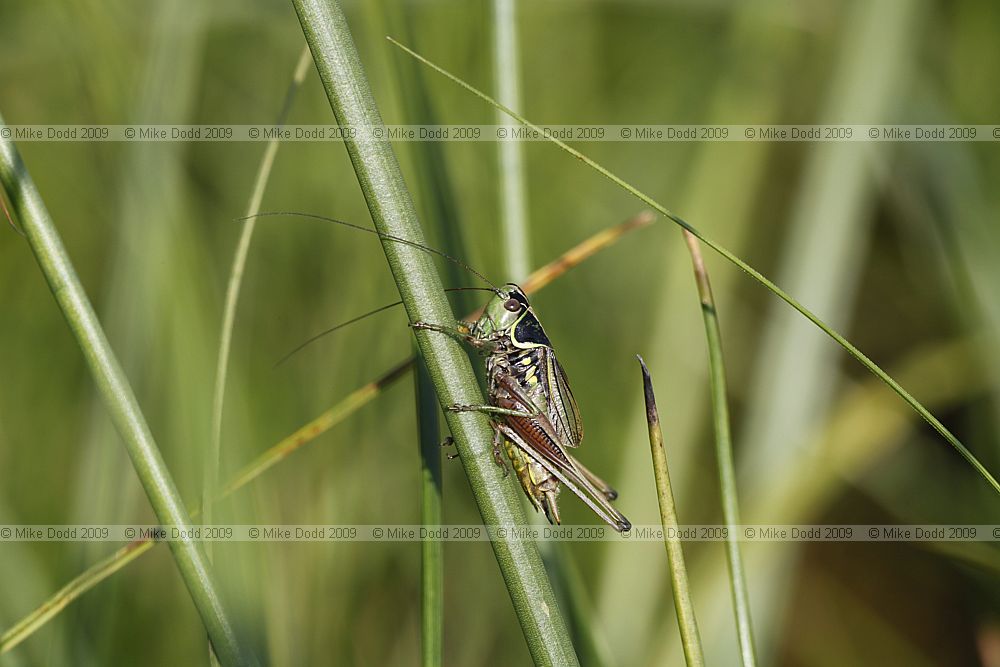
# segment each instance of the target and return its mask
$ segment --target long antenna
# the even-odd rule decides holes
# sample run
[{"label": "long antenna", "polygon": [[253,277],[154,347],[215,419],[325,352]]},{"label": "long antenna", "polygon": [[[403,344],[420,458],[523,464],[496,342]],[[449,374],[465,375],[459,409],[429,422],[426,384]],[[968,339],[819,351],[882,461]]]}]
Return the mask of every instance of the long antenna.
[{"label": "long antenna", "polygon": [[3,196],[0,194],[0,207],[5,215],[7,220],[12,228],[21,236],[26,238],[25,233],[15,224],[11,215],[7,207]]},{"label": "long antenna", "polygon": [[378,308],[329,328],[312,336],[283,356],[275,365],[276,367],[281,365],[298,352],[319,339],[339,329],[354,323],[370,316],[402,304],[402,301],[397,301]]},{"label": "long antenna", "polygon": [[[368,317],[402,304],[404,301],[397,301],[372,310],[368,312],[333,326],[312,336],[286,354],[279,360],[275,363],[275,367],[279,366],[283,364],[294,355],[321,338],[351,324],[355,323]],[[493,292],[493,290],[488,288],[470,287],[456,287],[444,289],[447,292],[473,290],[480,291],[488,291]]]},{"label": "long antenna", "polygon": [[405,244],[440,256],[466,269],[489,285],[494,293],[499,293],[499,288],[481,273],[462,261],[444,252],[407,239],[383,233],[376,230],[322,215],[290,211],[277,211],[273,212],[263,212],[237,219],[241,222],[253,218],[286,216],[299,217],[323,221],[341,225],[360,231],[376,235],[381,238]]}]

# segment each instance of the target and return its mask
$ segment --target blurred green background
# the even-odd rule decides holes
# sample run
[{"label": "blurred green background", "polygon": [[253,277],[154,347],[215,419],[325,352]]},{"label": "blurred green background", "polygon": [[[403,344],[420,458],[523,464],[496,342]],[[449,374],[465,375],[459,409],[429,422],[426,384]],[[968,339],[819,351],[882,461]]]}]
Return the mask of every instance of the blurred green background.
[{"label": "blurred green background", "polygon": [[[1000,299],[1000,149],[986,143],[596,143],[575,145],[753,264],[850,338],[941,418],[995,473],[1000,467]],[[1000,5],[984,0],[815,2],[635,2],[518,2],[523,112],[537,123],[995,123],[1000,100]],[[233,251],[263,143],[24,143],[19,146],[127,372],[178,486],[193,507],[199,500],[223,297]],[[952,449],[822,334],[718,256],[707,254],[723,328],[743,516],[747,523],[989,523],[1000,517],[998,499]],[[4,1],[0,1],[0,109],[9,124],[271,123],[278,114],[304,39],[289,2]],[[688,258],[677,229],[666,220],[629,236],[542,291],[534,301],[573,383],[588,433],[579,457],[620,489],[619,505],[635,524],[659,523],[635,355],[642,352],[654,375],[682,523],[719,522],[719,495],[709,416],[704,334]],[[745,544],[744,549],[761,663],[786,665],[1000,665],[997,551],[991,544]],[[275,360],[317,331],[398,298],[378,243],[364,235],[314,221],[267,219],[257,226],[237,318],[223,435],[223,477],[410,353],[403,312],[384,313],[317,343],[277,369]],[[0,246],[0,524],[153,523],[152,514],[73,341],[23,238],[5,226]],[[419,662],[419,543],[219,544],[214,549],[232,605],[265,659],[275,664],[411,665]],[[417,523],[419,472],[412,380],[405,380],[219,507],[218,523]],[[480,88],[493,89],[492,10],[488,3],[386,0],[344,5],[385,122],[494,123],[494,109],[402,56],[382,38],[390,33]],[[10,654],[0,665],[198,664],[206,661],[204,630],[166,549],[160,547],[77,601]],[[565,549],[581,574],[598,644],[610,665],[679,664],[681,657],[662,544],[578,542]],[[501,246],[496,143],[396,144],[430,238],[443,245],[443,229],[460,230],[462,257],[498,282],[506,280]],[[548,143],[525,143],[531,267],[642,208],[636,200]],[[488,544],[446,544],[444,662],[455,665],[526,664],[529,656]],[[282,145],[262,209],[312,212],[368,225],[367,210],[342,144],[301,142]],[[73,543],[0,544],[0,629],[8,627],[117,545]],[[737,664],[723,544],[686,545],[695,602],[709,664]],[[479,517],[459,463],[445,463],[445,522],[476,523]],[[312,68],[290,114],[290,123],[328,123],[333,116]],[[568,492],[561,503],[566,523],[597,522]]]}]

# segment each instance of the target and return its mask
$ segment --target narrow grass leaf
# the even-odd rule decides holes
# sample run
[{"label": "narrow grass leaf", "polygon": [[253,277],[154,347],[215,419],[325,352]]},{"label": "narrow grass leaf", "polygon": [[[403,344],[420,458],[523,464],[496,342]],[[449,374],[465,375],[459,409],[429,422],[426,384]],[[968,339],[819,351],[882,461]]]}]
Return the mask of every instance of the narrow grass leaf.
[{"label": "narrow grass leaf", "polygon": [[926,421],[1000,494],[1000,483],[971,452],[929,411],[890,376],[843,336],[765,276],[723,246],[709,239],[683,219],[652,198],[579,151],[549,134],[516,112],[506,107],[476,88],[389,37],[388,41],[478,97],[506,113],[527,127],[534,130],[579,160],[680,226],[749,275],[791,306],[846,350],[853,357],[886,384]]},{"label": "narrow grass leaf", "polygon": [[[440,438],[439,407],[430,378],[423,364],[418,364],[415,380],[415,392],[417,413],[419,450],[421,465],[421,525],[436,535],[434,529],[440,527],[442,520],[442,475],[441,462],[442,450]],[[421,660],[423,667],[438,667],[442,659],[444,543],[437,537],[426,537],[421,542]]]},{"label": "narrow grass leaf", "polygon": [[[258,167],[252,192],[246,210],[245,219],[234,255],[225,297],[217,361],[213,399],[210,448],[206,455],[202,493],[203,523],[212,524],[212,499],[217,493],[225,394],[234,325],[243,276],[256,223],[256,216],[260,211],[261,204],[281,140],[279,134],[268,142]],[[308,47],[304,47],[295,68],[293,77],[275,126],[284,126],[296,94],[304,79],[311,61]],[[206,548],[211,558],[211,542],[206,542]]]},{"label": "narrow grass leaf", "polygon": [[756,665],[756,658],[749,599],[745,578],[745,570],[737,539],[737,526],[741,523],[740,519],[727,397],[725,370],[723,358],[720,326],[710,282],[697,239],[685,230],[684,235],[691,257],[704,320],[709,357],[709,369],[713,423],[724,520],[728,528],[726,546],[732,596],[742,663],[746,667]]},{"label": "narrow grass leaf", "polygon": [[664,445],[651,377],[643,359],[637,355],[642,370],[647,421],[661,520],[664,531],[664,543],[667,553],[676,615],[686,662],[690,666],[704,666],[704,657],[688,581],[681,540],[678,536],[679,524],[670,481]]}]

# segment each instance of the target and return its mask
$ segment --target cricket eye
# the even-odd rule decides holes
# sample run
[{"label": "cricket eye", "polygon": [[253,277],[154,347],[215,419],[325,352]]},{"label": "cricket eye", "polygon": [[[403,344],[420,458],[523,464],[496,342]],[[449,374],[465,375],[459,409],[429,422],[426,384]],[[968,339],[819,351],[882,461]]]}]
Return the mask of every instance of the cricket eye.
[{"label": "cricket eye", "polygon": [[511,312],[517,312],[521,310],[521,305],[519,301],[514,298],[509,298],[504,304],[505,309]]}]

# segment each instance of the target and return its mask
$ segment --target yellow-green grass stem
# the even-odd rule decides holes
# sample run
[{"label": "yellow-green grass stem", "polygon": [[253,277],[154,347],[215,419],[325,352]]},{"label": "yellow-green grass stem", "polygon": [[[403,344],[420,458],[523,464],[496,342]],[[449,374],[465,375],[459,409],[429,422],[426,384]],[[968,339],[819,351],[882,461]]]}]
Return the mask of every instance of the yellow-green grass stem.
[{"label": "yellow-green grass stem", "polygon": [[679,522],[671,486],[661,427],[651,377],[643,359],[637,355],[642,371],[647,422],[661,522],[664,532],[664,544],[667,554],[676,616],[686,663],[691,667],[704,665],[704,656],[695,615],[679,531]]}]

